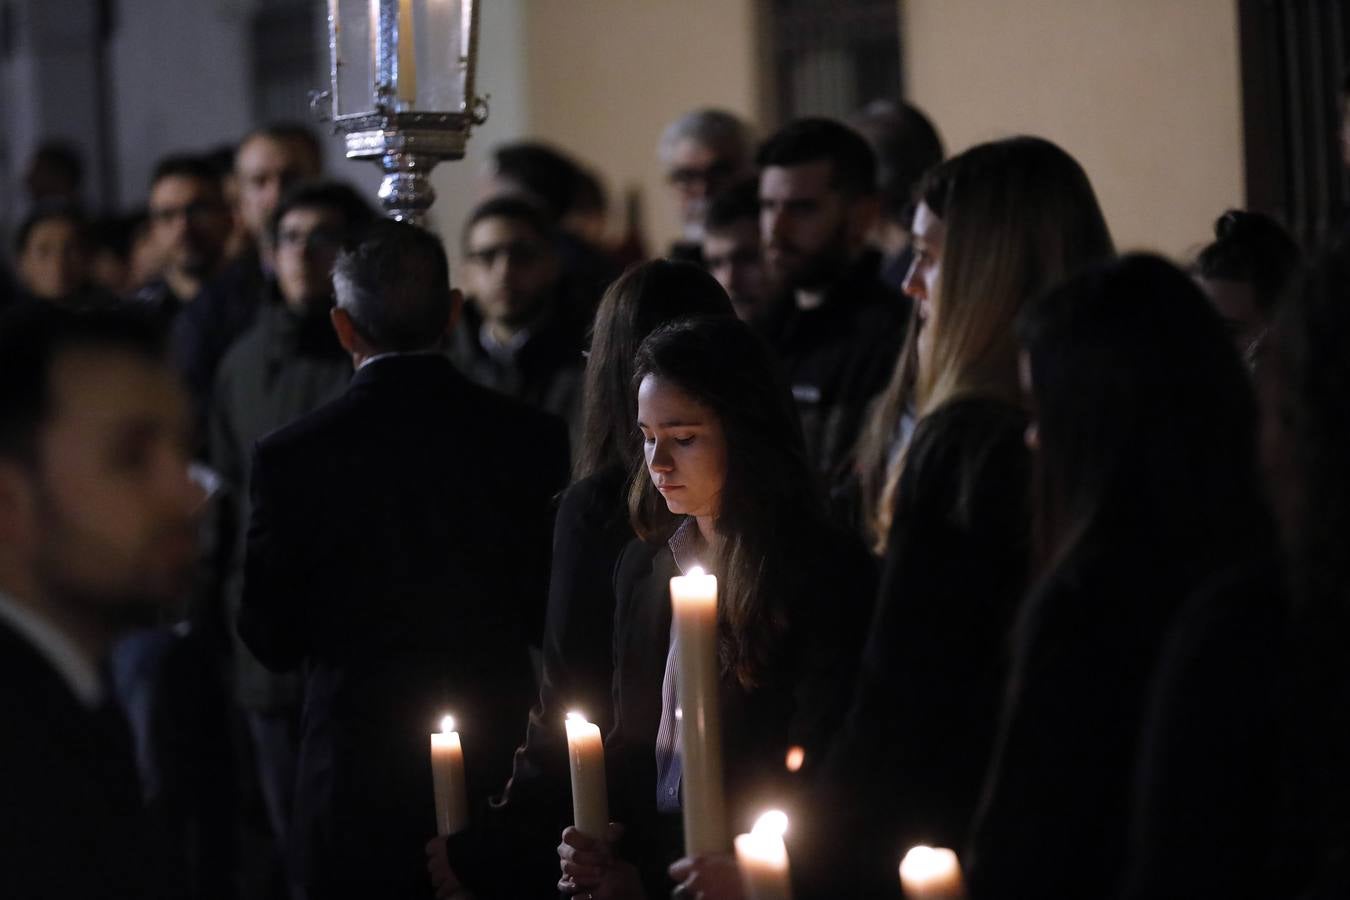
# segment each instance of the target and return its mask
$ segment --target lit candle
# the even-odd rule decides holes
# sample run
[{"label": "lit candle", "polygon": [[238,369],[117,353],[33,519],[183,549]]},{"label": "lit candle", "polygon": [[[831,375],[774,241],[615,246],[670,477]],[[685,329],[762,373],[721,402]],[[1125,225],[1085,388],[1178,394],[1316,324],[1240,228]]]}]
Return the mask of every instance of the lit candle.
[{"label": "lit candle", "polygon": [[567,715],[565,723],[569,751],[575,827],[586,835],[603,840],[606,836],[609,816],[603,747],[599,726],[588,722],[580,713],[572,712]]},{"label": "lit candle", "polygon": [[747,900],[791,900],[787,852],[783,839],[787,826],[787,816],[779,811],[771,811],[764,814],[757,820],[749,834],[738,835],[733,843]]},{"label": "lit candle", "polygon": [[960,867],[956,854],[950,849],[919,845],[910,849],[900,864],[899,874],[904,895],[911,900],[961,900],[965,896]]},{"label": "lit candle", "polygon": [[717,579],[694,567],[687,575],[671,578],[670,587],[678,650],[676,689],[681,712],[682,796],[685,854],[691,856],[725,853],[730,849],[723,784],[722,739],[718,697],[719,689],[717,641]]},{"label": "lit candle", "polygon": [[462,749],[459,735],[454,729],[454,719],[447,715],[441,721],[441,733],[434,733],[430,736],[431,759],[438,834],[446,835],[461,831],[468,823],[467,800]]},{"label": "lit candle", "polygon": [[799,772],[803,767],[805,760],[805,753],[804,748],[797,746],[791,746],[787,752],[785,764],[788,771],[794,773]]},{"label": "lit candle", "polygon": [[417,93],[417,81],[413,16],[413,0],[400,0],[398,23],[397,92],[398,99],[411,106],[415,104]]}]

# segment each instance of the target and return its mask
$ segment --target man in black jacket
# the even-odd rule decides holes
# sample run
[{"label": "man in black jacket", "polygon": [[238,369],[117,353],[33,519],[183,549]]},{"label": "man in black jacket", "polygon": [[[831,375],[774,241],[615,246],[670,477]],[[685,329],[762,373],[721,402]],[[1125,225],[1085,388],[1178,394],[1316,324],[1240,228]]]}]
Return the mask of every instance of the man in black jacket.
[{"label": "man in black jacket", "polygon": [[909,317],[910,302],[880,279],[880,256],[865,248],[878,212],[875,155],[862,136],[840,123],[825,119],[801,119],[786,126],[768,140],[758,153],[761,236],[769,273],[782,293],[764,326],[785,366],[803,423],[808,451],[817,470],[832,482],[838,481],[849,461],[869,401],[884,388],[898,357]]},{"label": "man in black jacket", "polygon": [[336,263],[334,326],[358,369],[346,394],[259,442],[255,455],[240,635],[263,663],[279,671],[305,663],[306,693],[290,852],[294,874],[312,900],[340,897],[424,898],[429,891],[422,849],[435,827],[427,736],[444,713],[454,714],[464,743],[471,808],[502,784],[535,690],[527,648],[538,636],[547,583],[552,497],[565,483],[568,460],[565,430],[560,421],[467,382],[440,352],[459,298],[450,290],[446,257],[437,238],[415,226],[384,221]]},{"label": "man in black jacket", "polygon": [[101,671],[113,641],[136,625],[154,619],[157,604],[181,599],[190,585],[196,559],[195,520],[204,496],[188,477],[188,403],[165,363],[157,329],[146,319],[104,309],[76,314],[44,303],[10,311],[0,322],[0,721],[0,880],[5,896],[31,898],[169,896],[171,848],[145,807],[127,724]]}]

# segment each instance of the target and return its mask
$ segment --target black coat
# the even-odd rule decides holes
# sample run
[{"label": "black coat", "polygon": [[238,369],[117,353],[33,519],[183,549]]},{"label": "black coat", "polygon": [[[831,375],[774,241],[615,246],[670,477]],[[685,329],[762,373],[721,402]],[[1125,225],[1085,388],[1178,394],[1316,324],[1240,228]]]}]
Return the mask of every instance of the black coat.
[{"label": "black coat", "polygon": [[993,745],[1007,667],[1009,630],[1026,585],[1029,554],[1029,454],[1022,440],[1026,422],[1023,412],[997,400],[971,399],[951,403],[919,421],[899,485],[879,596],[851,712],[816,787],[812,808],[821,812],[788,835],[798,896],[890,897],[899,894],[896,867],[906,847],[918,843],[961,848],[975,808]]},{"label": "black coat", "polygon": [[519,898],[557,896],[557,836],[572,820],[570,772],[564,720],[568,710],[580,710],[605,733],[611,724],[612,628],[615,607],[613,573],[622,550],[634,536],[627,515],[624,472],[616,465],[574,483],[563,496],[556,519],[547,614],[544,627],[542,680],[538,700],[530,713],[524,742],[515,752],[510,783],[487,817],[447,841],[449,858],[456,875],[479,896]]},{"label": "black coat", "polygon": [[409,355],[376,360],[356,373],[346,394],[258,443],[253,465],[252,502],[240,633],[261,662],[279,670],[305,662],[306,692],[291,850],[297,876],[314,898],[357,896],[424,897],[427,887],[422,846],[434,831],[428,739],[444,709],[455,713],[463,742],[471,800],[482,801],[505,780],[516,739],[535,692],[527,646],[538,637],[547,580],[552,499],[565,481],[568,458],[562,423],[469,383],[440,355]]},{"label": "black coat", "polygon": [[[802,551],[785,557],[801,564],[790,594],[779,598],[787,626],[779,658],[757,687],[748,690],[724,671],[720,693],[724,774],[732,835],[749,830],[758,814],[771,807],[791,807],[801,776],[790,778],[784,764],[789,747],[803,747],[808,767],[821,758],[847,707],[875,587],[875,563],[856,538],[822,529],[800,536]],[[665,867],[683,854],[680,818],[657,811],[655,746],[662,710],[661,692],[671,630],[670,578],[679,574],[668,546],[633,541],[625,550],[616,573],[617,605],[614,624],[614,727],[605,742],[612,818],[628,827],[621,853],[638,866],[650,896],[665,896],[671,888]]]},{"label": "black coat", "polygon": [[165,869],[169,846],[145,807],[125,719],[108,697],[99,711],[86,708],[51,664],[6,624],[0,622],[0,715],[5,723],[0,736],[0,894],[27,900],[183,896],[168,889],[171,882]]}]

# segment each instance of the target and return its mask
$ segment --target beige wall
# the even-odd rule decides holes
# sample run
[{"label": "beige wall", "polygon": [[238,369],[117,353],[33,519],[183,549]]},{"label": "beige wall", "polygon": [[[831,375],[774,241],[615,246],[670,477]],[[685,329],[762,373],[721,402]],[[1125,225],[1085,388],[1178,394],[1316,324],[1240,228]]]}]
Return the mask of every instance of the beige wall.
[{"label": "beige wall", "polygon": [[1150,248],[1178,257],[1209,238],[1212,222],[1224,208],[1244,204],[1238,37],[1235,0],[901,0],[908,97],[934,117],[951,153],[980,141],[1018,133],[1034,133],[1054,140],[1080,160],[1094,185],[1120,249]]},{"label": "beige wall", "polygon": [[525,55],[528,75],[528,136],[550,140],[591,163],[606,180],[617,225],[622,216],[623,190],[634,184],[641,188],[645,214],[644,229],[651,250],[659,253],[676,234],[674,205],[668,196],[655,150],[663,125],[680,113],[700,105],[716,105],[753,119],[758,102],[755,26],[756,0],[527,0]]}]

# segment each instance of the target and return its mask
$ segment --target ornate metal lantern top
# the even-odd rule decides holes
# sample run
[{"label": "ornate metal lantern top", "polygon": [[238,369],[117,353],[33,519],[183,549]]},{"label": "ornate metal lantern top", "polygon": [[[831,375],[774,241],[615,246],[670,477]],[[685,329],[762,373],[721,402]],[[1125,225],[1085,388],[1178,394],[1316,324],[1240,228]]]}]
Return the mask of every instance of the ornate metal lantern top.
[{"label": "ornate metal lantern top", "polygon": [[345,133],[347,158],[376,160],[386,173],[378,194],[385,211],[395,219],[419,222],[436,197],[427,176],[439,160],[462,158],[471,129],[487,120],[487,103],[475,94],[478,18],[478,0],[328,0],[331,75],[329,90],[315,95],[315,106],[326,101],[335,131]]}]

